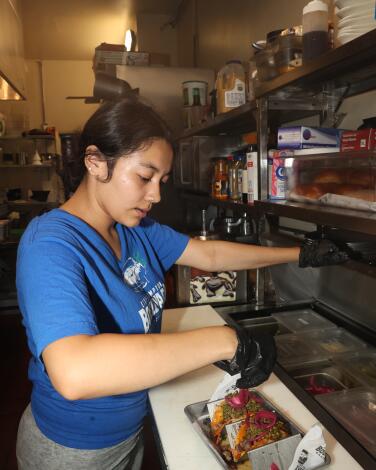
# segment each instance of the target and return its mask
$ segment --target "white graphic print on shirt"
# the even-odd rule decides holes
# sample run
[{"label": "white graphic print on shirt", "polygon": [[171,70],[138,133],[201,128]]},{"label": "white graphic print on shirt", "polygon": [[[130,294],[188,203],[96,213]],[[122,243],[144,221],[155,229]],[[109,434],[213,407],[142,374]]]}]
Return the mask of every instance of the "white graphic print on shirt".
[{"label": "white graphic print on shirt", "polygon": [[146,275],[146,271],[144,266],[141,262],[137,261],[130,257],[125,261],[123,277],[126,283],[137,292],[145,292],[145,293],[141,300],[141,308],[138,312],[141,318],[146,333],[150,332],[151,325],[159,322],[165,298],[165,285],[161,282],[157,282],[149,291],[147,288],[149,281]]}]

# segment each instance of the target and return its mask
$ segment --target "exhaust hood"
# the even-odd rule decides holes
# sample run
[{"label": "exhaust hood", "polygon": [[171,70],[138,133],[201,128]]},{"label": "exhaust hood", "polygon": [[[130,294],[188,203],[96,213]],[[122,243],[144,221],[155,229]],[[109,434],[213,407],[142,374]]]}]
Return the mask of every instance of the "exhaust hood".
[{"label": "exhaust hood", "polygon": [[10,101],[8,100],[16,101],[25,100],[25,98],[17,89],[7,78],[0,70],[0,102],[1,100]]}]

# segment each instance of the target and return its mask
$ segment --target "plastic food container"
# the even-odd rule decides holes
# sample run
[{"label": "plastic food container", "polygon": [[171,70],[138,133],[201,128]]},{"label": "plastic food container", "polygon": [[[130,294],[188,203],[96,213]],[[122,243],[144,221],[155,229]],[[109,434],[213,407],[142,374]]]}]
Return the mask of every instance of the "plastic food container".
[{"label": "plastic food container", "polygon": [[376,150],[364,150],[334,153],[326,153],[324,147],[321,154],[300,156],[286,158],[285,165],[285,170],[287,178],[287,198],[296,201],[355,209],[376,211]]},{"label": "plastic food container", "polygon": [[311,309],[307,308],[307,309],[296,310],[288,312],[276,313],[271,315],[281,324],[294,333],[304,331],[315,329],[323,329],[332,328],[336,326],[331,322]]},{"label": "plastic food container", "polygon": [[294,69],[301,64],[302,60],[302,54],[303,50],[302,37],[294,34],[290,34],[286,35],[280,35],[276,40],[276,45],[275,60],[279,73],[284,73]]},{"label": "plastic food container", "polygon": [[186,81],[182,83],[183,95],[184,106],[205,106],[207,103],[207,95],[208,83],[204,81]]},{"label": "plastic food container", "polygon": [[294,334],[288,334],[279,336],[275,338],[277,349],[277,361],[284,366],[289,367],[323,361],[329,359],[329,353],[320,348],[315,341],[311,341],[309,335],[301,334],[298,335]]},{"label": "plastic food container", "polygon": [[354,437],[376,458],[376,391],[374,390],[357,388],[359,389],[348,390],[341,392],[326,395],[318,396],[317,399]]},{"label": "plastic food container", "polygon": [[324,353],[329,355],[330,358],[347,352],[363,350],[367,348],[367,344],[361,340],[341,328],[336,328],[334,329],[329,329],[321,331],[316,330],[310,332],[309,337],[310,341],[314,342]]},{"label": "plastic food container", "polygon": [[272,46],[268,45],[265,49],[261,50],[254,55],[254,60],[256,64],[258,77],[259,81],[267,81],[277,77],[279,73],[274,52],[276,52]]},{"label": "plastic food container", "polygon": [[289,371],[289,373],[304,389],[308,393],[315,396],[353,388],[361,385],[360,381],[357,380],[343,368],[340,366],[327,362],[307,366],[298,367]]},{"label": "plastic food container", "polygon": [[338,364],[363,383],[364,385],[369,386],[371,385],[376,387],[376,350],[372,350],[374,351],[358,353],[352,356],[347,356],[342,359],[336,361]]}]

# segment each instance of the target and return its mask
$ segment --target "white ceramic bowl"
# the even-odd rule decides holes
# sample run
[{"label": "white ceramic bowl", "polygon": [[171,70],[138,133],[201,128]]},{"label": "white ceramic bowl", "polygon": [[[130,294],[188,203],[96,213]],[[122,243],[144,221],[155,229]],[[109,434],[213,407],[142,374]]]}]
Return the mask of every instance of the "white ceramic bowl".
[{"label": "white ceramic bowl", "polygon": [[376,26],[376,20],[372,18],[360,16],[358,17],[346,17],[338,21],[337,25],[338,29],[341,29],[345,27],[354,26],[358,27],[359,26],[370,26],[374,25],[375,28]]},{"label": "white ceramic bowl", "polygon": [[337,43],[340,45],[346,44],[348,42],[353,40],[362,35],[362,33],[354,33],[352,34],[347,34],[341,37],[337,37]]},{"label": "white ceramic bowl", "polygon": [[336,9],[336,14],[338,18],[344,18],[350,16],[358,16],[362,15],[367,16],[371,18],[375,16],[375,5],[371,6],[367,4],[368,5],[353,5],[339,9]]},{"label": "white ceramic bowl", "polygon": [[335,0],[334,2],[336,7],[340,9],[346,7],[354,5],[367,5],[371,6],[374,5],[374,0]]},{"label": "white ceramic bowl", "polygon": [[345,28],[347,29],[340,30],[337,35],[337,38],[343,37],[344,35],[351,34],[364,34],[372,30],[374,28]]},{"label": "white ceramic bowl", "polygon": [[341,31],[341,32],[337,34],[337,40],[341,42],[346,39],[351,38],[350,40],[367,33],[370,30],[348,30],[346,31]]}]

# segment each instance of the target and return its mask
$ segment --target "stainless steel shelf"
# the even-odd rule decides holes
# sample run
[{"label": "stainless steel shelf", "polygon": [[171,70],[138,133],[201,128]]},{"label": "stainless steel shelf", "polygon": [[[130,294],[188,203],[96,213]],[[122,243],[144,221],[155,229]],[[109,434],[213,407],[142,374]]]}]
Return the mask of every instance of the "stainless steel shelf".
[{"label": "stainless steel shelf", "polygon": [[209,120],[201,126],[198,126],[185,130],[178,139],[199,135],[216,135],[221,133],[232,134],[230,133],[238,134],[249,131],[256,130],[256,120],[253,113],[257,110],[256,102],[248,102],[243,105],[228,112],[218,115],[214,118]]},{"label": "stainless steel shelf", "polygon": [[[248,132],[255,131],[257,128],[256,114],[257,110],[257,104],[254,100],[253,102],[248,102],[241,106],[231,111],[218,115],[204,124],[184,131],[181,135],[177,137],[178,140],[198,135],[215,135],[222,134],[237,135]],[[275,125],[294,120],[301,119],[317,114],[319,111],[307,105],[307,109],[296,109],[294,106],[290,106],[289,109],[269,109],[269,120]]]},{"label": "stainless steel shelf", "polygon": [[207,195],[195,193],[194,192],[182,191],[179,195],[184,199],[186,199],[196,204],[205,206],[212,205],[223,208],[246,212],[254,217],[258,217],[258,212],[256,206],[249,204],[245,204],[241,202],[237,202],[229,200],[221,200],[215,199]]},{"label": "stainless steel shelf", "polygon": [[376,235],[376,213],[363,211],[359,211],[335,207],[330,207],[306,204],[289,201],[256,201],[255,206],[257,210],[261,214],[290,218],[313,223],[319,225],[325,225],[355,232],[359,232],[370,235]]},{"label": "stainless steel shelf", "polygon": [[321,90],[324,84],[331,83],[336,87],[350,87],[346,96],[352,96],[376,88],[376,29],[367,33],[341,46],[326,53],[302,66],[281,75],[272,80],[261,83],[260,87],[256,91],[257,98],[273,94],[279,90],[292,85],[302,89],[315,90]]}]

